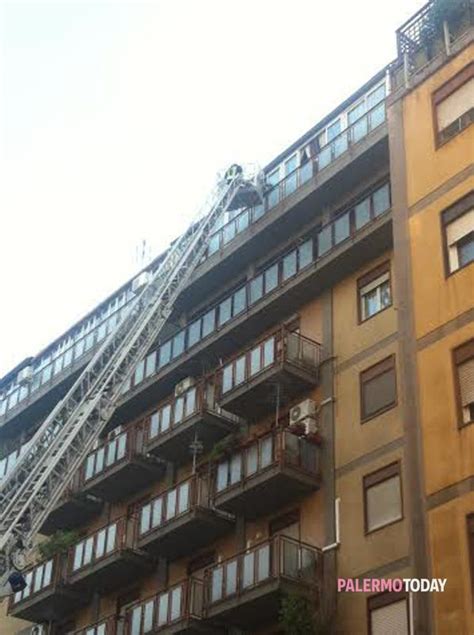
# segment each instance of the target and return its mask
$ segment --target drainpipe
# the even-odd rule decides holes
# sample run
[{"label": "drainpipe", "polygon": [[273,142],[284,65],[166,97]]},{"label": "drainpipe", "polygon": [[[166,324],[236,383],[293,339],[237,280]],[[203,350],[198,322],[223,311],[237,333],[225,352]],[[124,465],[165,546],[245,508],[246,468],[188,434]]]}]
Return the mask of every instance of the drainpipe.
[{"label": "drainpipe", "polygon": [[335,542],[332,543],[323,547],[322,547],[321,551],[324,553],[331,551],[339,547],[340,543],[340,498],[336,498],[334,507],[335,515]]}]

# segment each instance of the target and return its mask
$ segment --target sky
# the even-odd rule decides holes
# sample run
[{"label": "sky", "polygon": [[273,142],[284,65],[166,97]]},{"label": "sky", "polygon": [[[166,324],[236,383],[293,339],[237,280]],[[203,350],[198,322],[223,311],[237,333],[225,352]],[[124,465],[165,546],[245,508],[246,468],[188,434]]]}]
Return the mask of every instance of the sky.
[{"label": "sky", "polygon": [[266,164],[396,56],[395,30],[424,4],[423,0],[345,0],[341,2],[261,0],[169,0],[24,2],[0,0],[0,269],[2,296],[0,302],[0,377],[27,356],[36,354],[130,277],[144,264],[137,257],[137,247],[144,241],[154,257],[187,226],[215,183],[216,174],[233,162]]}]

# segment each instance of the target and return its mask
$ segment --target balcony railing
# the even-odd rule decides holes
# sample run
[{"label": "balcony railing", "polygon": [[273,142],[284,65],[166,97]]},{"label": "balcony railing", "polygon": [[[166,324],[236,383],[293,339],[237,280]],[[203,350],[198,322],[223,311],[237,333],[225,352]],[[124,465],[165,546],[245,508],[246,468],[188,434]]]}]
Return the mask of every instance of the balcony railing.
[{"label": "balcony railing", "polygon": [[61,621],[69,614],[84,605],[87,600],[85,596],[69,588],[67,578],[67,571],[64,559],[60,554],[52,558],[44,560],[25,572],[26,588],[11,596],[8,610],[11,615],[31,622],[38,623],[50,621]]},{"label": "balcony railing", "polygon": [[58,558],[52,558],[39,564],[26,572],[25,577],[26,587],[21,591],[12,595],[11,605],[13,606],[34,596],[53,586],[62,580],[60,561]]},{"label": "balcony railing", "polygon": [[314,152],[314,156],[291,172],[267,191],[262,204],[244,210],[224,225],[211,237],[207,253],[208,257],[225,247],[240,233],[256,222],[280,202],[292,194],[315,175],[323,170],[384,122],[386,117],[385,108],[385,101],[383,100],[361,116],[338,135]]},{"label": "balcony railing", "polygon": [[139,512],[137,524],[137,543],[138,547],[162,554],[170,560],[194,551],[205,545],[210,543],[222,534],[232,528],[232,521],[225,515],[212,508],[208,478],[195,475],[179,483],[143,505]]},{"label": "balcony railing", "polygon": [[474,24],[474,4],[470,1],[465,3],[452,0],[442,5],[431,0],[422,7],[401,26],[397,30],[397,59],[391,66],[391,79],[394,89],[404,86],[408,86],[410,76],[420,72],[428,66],[435,57],[450,54],[454,45],[463,39],[466,34]]},{"label": "balcony railing", "polygon": [[131,607],[126,614],[125,627],[125,635],[142,635],[154,633],[173,625],[177,625],[181,622],[193,620],[201,620],[203,616],[203,582],[195,578],[189,578],[150,598]]},{"label": "balcony railing", "polygon": [[69,574],[73,575],[86,568],[91,567],[99,561],[108,557],[114,553],[128,547],[132,547],[132,543],[133,534],[127,531],[127,518],[121,518],[86,537],[74,545],[69,552]]},{"label": "balcony railing", "polygon": [[302,391],[315,386],[318,381],[321,358],[321,347],[319,343],[295,332],[280,327],[244,352],[240,352],[224,365],[217,373],[216,380],[220,393],[220,404],[226,409],[246,419],[256,418],[275,406],[275,384],[280,385],[279,400],[281,405]]},{"label": "balcony railing", "polygon": [[244,598],[247,593],[273,580],[286,579],[314,587],[316,591],[320,590],[322,579],[322,553],[318,548],[284,536],[276,536],[207,569],[206,578],[206,604],[208,609],[226,600],[233,598]]},{"label": "balcony railing", "polygon": [[264,339],[245,352],[239,354],[219,371],[221,394],[223,398],[232,391],[250,381],[267,369],[288,362],[297,367],[317,373],[321,359],[321,348],[320,344],[295,332],[282,328]]},{"label": "balcony railing", "polygon": [[213,491],[214,504],[217,508],[236,515],[251,519],[273,512],[291,503],[319,488],[320,484],[320,447],[315,443],[315,439],[300,438],[287,430],[280,430],[265,434],[244,448],[218,463],[214,474]]},{"label": "balcony railing", "polygon": [[99,497],[113,502],[126,497],[137,491],[155,478],[159,478],[164,473],[165,464],[147,455],[145,447],[145,430],[139,422],[129,426],[121,432],[113,433],[88,455],[81,470],[80,489],[91,493]]},{"label": "balcony railing", "polygon": [[117,616],[110,616],[110,617],[103,619],[96,623],[75,631],[68,635],[120,635],[120,631],[118,630],[118,626],[119,622]]},{"label": "balcony railing", "polygon": [[206,381],[193,386],[178,396],[174,396],[150,414],[145,424],[147,448],[150,452],[156,451],[160,457],[177,463],[189,461],[191,454],[190,445],[196,437],[196,426],[199,426],[198,435],[204,450],[209,449],[214,443],[237,427],[239,422],[238,418],[230,413],[224,411],[217,405],[215,396],[216,392],[212,382]]},{"label": "balcony railing", "polygon": [[95,588],[100,588],[102,592],[108,592],[118,588],[129,580],[134,579],[151,571],[154,565],[153,559],[135,548],[134,529],[134,521],[127,517],[123,517],[85,537],[71,548],[68,553],[68,574],[67,581],[71,588],[79,590],[85,595],[90,595]]}]

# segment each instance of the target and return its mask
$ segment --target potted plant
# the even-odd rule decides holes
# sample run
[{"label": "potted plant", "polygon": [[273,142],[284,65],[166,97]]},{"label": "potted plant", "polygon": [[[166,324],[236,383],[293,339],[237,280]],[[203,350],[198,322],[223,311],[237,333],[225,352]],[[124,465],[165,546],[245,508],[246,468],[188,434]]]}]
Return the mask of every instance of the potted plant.
[{"label": "potted plant", "polygon": [[75,531],[57,531],[47,539],[39,544],[38,547],[39,552],[42,558],[49,559],[60,553],[66,552],[70,546],[79,540],[79,534]]},{"label": "potted plant", "polygon": [[331,635],[334,631],[334,617],[312,606],[308,598],[293,594],[282,597],[279,615],[279,624],[283,631],[287,635]]}]

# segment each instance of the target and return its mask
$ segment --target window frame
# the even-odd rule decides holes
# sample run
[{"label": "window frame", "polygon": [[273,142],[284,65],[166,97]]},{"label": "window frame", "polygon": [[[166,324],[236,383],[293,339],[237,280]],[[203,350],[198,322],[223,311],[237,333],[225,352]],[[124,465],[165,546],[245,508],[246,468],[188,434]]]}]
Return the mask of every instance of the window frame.
[{"label": "window frame", "polygon": [[[474,120],[470,122],[467,126],[456,132],[445,139],[439,138],[443,130],[439,130],[438,122],[437,109],[440,104],[469,81],[474,78],[474,61],[472,61],[432,93],[432,113],[435,151],[439,149],[463,132],[473,124]],[[465,112],[470,112],[471,109]],[[442,129],[446,130],[447,128]]]},{"label": "window frame", "polygon": [[[370,473],[363,476],[362,481],[364,516],[364,535],[368,536],[388,527],[404,520],[405,516],[404,509],[403,486],[401,463],[400,459],[391,463]],[[370,488],[391,479],[396,476],[399,478],[400,496],[400,517],[371,529],[369,528],[368,517],[367,493]]]},{"label": "window frame", "polygon": [[[391,269],[391,261],[385,261],[358,278],[356,287],[357,297],[357,303],[358,323],[359,325],[366,322],[376,316],[393,306],[393,291]],[[375,313],[365,318],[362,317],[362,299],[361,290],[369,284],[388,272],[388,280],[390,288],[390,303]]]},{"label": "window frame", "polygon": [[371,615],[372,611],[373,611],[398,602],[404,600],[406,604],[408,631],[408,635],[413,635],[411,629],[409,595],[405,592],[395,592],[383,592],[367,597],[367,631],[368,635],[373,635]]},{"label": "window frame", "polygon": [[461,389],[458,367],[463,363],[472,359],[474,359],[474,338],[466,341],[452,350],[452,362],[456,410],[457,426],[459,430],[468,426],[474,424],[474,418],[464,423],[463,417],[463,413]]},{"label": "window frame", "polygon": [[[449,255],[449,248],[447,236],[447,229],[449,225],[473,209],[474,209],[474,189],[467,193],[447,208],[442,211],[440,215],[441,232],[445,277],[447,278],[468,267],[474,264],[474,261],[469,262],[451,271]],[[460,240],[464,238],[463,236]]]},{"label": "window frame", "polygon": [[[380,415],[397,406],[398,402],[398,390],[397,369],[395,352],[387,357],[377,362],[371,366],[361,371],[359,374],[360,419],[362,424]],[[393,368],[394,372],[395,382],[395,396],[394,401],[371,414],[365,414],[364,384],[374,378],[384,374]],[[363,375],[371,375],[370,379],[363,379]],[[376,373],[377,367],[381,367],[385,369],[380,371]]]}]

